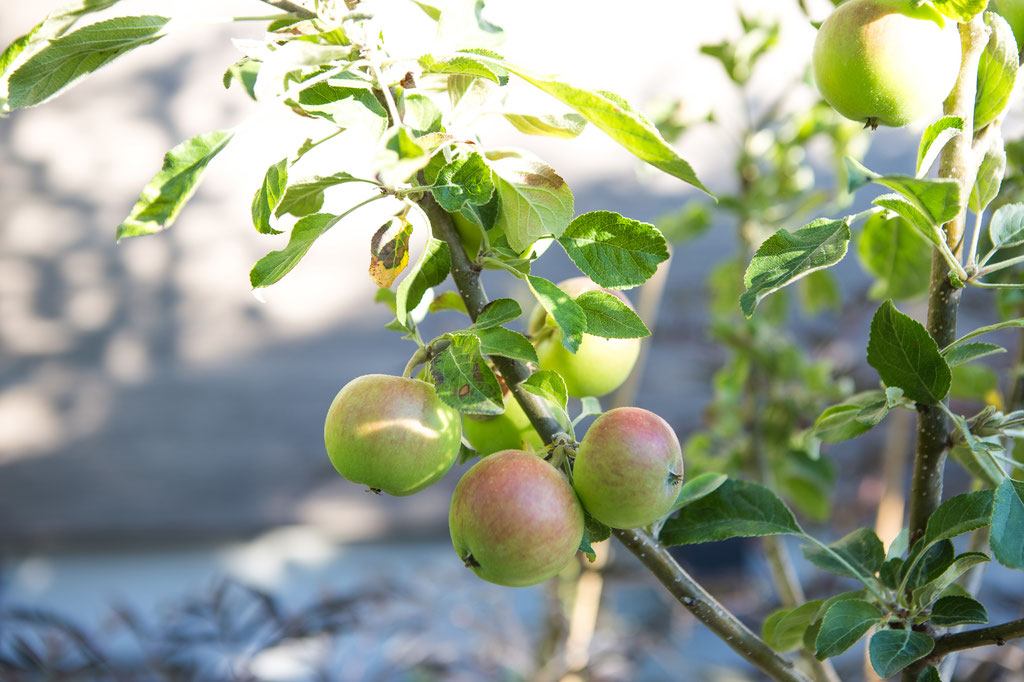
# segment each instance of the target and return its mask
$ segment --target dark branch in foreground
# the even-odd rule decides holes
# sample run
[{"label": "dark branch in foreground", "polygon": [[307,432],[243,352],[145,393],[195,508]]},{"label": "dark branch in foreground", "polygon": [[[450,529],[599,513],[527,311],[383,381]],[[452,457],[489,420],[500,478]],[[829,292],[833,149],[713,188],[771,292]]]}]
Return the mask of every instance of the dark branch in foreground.
[{"label": "dark branch in foreground", "polygon": [[[719,603],[679,566],[664,546],[644,530],[614,530],[615,535],[689,611],[745,659],[775,680],[782,682],[810,682],[805,676],[794,668],[792,663],[778,654]],[[425,194],[418,202],[430,221],[434,236],[448,243],[451,253],[453,279],[473,321],[489,300],[479,280],[479,272],[468,257],[448,214],[436,204],[432,196]],[[502,377],[545,442],[549,444],[562,429],[542,400],[519,387],[531,372],[521,362],[495,356],[491,358]]]}]

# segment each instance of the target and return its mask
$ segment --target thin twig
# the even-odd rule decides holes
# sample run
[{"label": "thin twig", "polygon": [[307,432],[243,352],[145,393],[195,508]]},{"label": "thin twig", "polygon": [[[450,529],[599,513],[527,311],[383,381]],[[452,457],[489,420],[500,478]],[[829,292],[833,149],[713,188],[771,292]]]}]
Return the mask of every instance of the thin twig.
[{"label": "thin twig", "polygon": [[318,17],[316,12],[300,4],[286,0],[260,0],[264,3],[275,7],[282,10],[299,16],[304,19],[310,19]]},{"label": "thin twig", "polygon": [[1004,646],[1008,640],[1024,637],[1024,618],[998,625],[946,635],[936,638],[934,648],[928,658],[933,661],[938,661],[952,652],[989,645]]}]

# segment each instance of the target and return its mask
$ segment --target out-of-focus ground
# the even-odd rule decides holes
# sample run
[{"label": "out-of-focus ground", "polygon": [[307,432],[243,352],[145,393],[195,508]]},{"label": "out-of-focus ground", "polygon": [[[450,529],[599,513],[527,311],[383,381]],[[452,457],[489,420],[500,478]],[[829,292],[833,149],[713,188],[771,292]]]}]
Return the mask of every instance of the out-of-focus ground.
[{"label": "out-of-focus ground", "polygon": [[[301,603],[326,591],[360,590],[377,580],[404,584],[417,595],[394,622],[430,621],[418,631],[423,651],[446,640],[456,656],[479,638],[490,646],[505,636],[511,667],[526,669],[543,607],[543,589],[511,591],[480,583],[466,573],[447,546],[448,496],[462,469],[412,498],[375,497],[338,477],[322,451],[322,418],[335,392],[352,377],[369,372],[400,373],[413,347],[382,327],[391,317],[373,298],[366,245],[381,216],[369,209],[322,237],[297,269],[257,300],[247,284],[251,264],[286,238],[257,235],[248,208],[265,169],[318,129],[280,111],[264,110],[221,84],[220,73],[239,57],[231,37],[260,38],[257,26],[197,22],[110,65],[52,102],[0,121],[0,604],[59,608],[86,623],[100,623],[115,599],[149,610],[229,575]],[[714,110],[725,126],[742,115],[717,63],[698,54],[697,46],[739,33],[733,3],[490,1],[487,16],[507,30],[507,56],[620,94],[642,107],[661,98],[681,97],[693,111]],[[682,436],[699,424],[711,373],[722,355],[705,335],[705,274],[734,244],[728,224],[676,252],[637,403],[663,414]],[[619,655],[612,632],[641,641],[640,680],[690,680],[724,666],[746,670],[733,652],[660,597],[653,583],[624,559],[611,577],[606,619],[594,647]],[[689,187],[644,168],[593,128],[575,141],[525,137],[498,121],[487,138],[536,150],[574,189],[577,213],[607,209],[647,222],[697,196]],[[167,149],[198,132],[241,125],[237,139],[211,166],[199,191],[169,232],[114,244],[113,234]],[[829,314],[800,326],[804,339],[843,366],[860,366],[872,303],[863,301],[866,286],[852,257],[840,267],[850,306],[841,319]],[[748,553],[726,568],[698,547],[687,555],[752,625],[773,603],[764,568]],[[742,2],[743,7],[786,17],[782,46],[756,77],[754,89],[769,98],[809,53],[814,32],[792,1]],[[712,190],[732,184],[732,142],[720,127],[705,126],[686,136],[678,147]],[[868,522],[877,494],[875,462],[848,456],[840,460],[841,530]],[[879,130],[868,159],[872,168],[889,171],[914,158],[915,130]],[[0,44],[6,45],[60,2],[0,3]],[[175,11],[194,18],[266,13],[257,1],[178,2]],[[538,264],[538,273],[559,280],[575,270],[566,257],[552,253]],[[479,604],[508,610],[508,621],[479,625]],[[489,292],[528,298],[503,277],[487,277]],[[116,9],[143,15],[165,3],[125,0]],[[309,173],[348,167],[337,155],[317,157]],[[368,633],[404,639],[410,632],[383,627]],[[411,30],[423,20],[411,2],[409,23],[394,30]],[[987,309],[967,304],[964,315],[986,320]],[[265,679],[308,679],[300,673],[265,673]],[[367,643],[357,637],[343,651],[359,652]],[[458,320],[440,315],[436,331]]]}]

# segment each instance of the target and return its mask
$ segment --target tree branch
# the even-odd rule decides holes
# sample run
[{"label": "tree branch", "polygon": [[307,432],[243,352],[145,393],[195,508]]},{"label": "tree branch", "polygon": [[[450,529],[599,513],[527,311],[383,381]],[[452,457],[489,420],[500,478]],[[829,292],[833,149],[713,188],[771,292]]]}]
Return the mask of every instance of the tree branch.
[{"label": "tree branch", "polygon": [[[965,204],[975,180],[979,160],[972,147],[974,116],[979,61],[990,32],[980,12],[968,23],[959,25],[962,50],[962,60],[957,82],[944,104],[944,114],[960,117],[963,121],[963,133],[950,141],[940,153],[939,178],[951,178],[959,183]],[[944,466],[949,447],[949,427],[943,405],[926,405],[918,404],[917,441],[909,502],[909,541],[911,545],[925,534],[928,520],[941,503]],[[926,328],[941,349],[950,344],[956,337],[957,314],[961,291],[949,282],[949,265],[938,249],[933,249]],[[966,205],[955,218],[943,226],[947,245],[959,261],[961,256],[966,217]],[[905,669],[900,677],[906,682],[915,681],[926,663],[919,661]],[[937,655],[933,652],[930,661],[940,661],[945,654]]]},{"label": "tree branch", "polygon": [[[963,54],[960,73],[956,85],[945,102],[944,113],[962,117],[965,131],[945,145],[940,158],[939,177],[956,179],[960,184],[963,198],[968,197],[977,169],[977,159],[972,149],[973,112],[977,86],[978,61],[988,39],[988,31],[980,13],[969,23],[959,25]],[[916,453],[910,498],[909,524],[911,545],[924,534],[928,519],[941,502],[944,465],[948,448],[948,423],[941,406],[919,405]],[[938,250],[933,249],[927,324],[927,329],[942,349],[955,339],[960,290],[953,287],[948,280],[949,266]],[[958,258],[962,248],[966,214],[964,210],[944,227],[946,242]]]},{"label": "tree branch", "polygon": [[936,644],[929,658],[935,661],[940,660],[947,655],[956,651],[990,645],[1002,646],[1009,640],[1024,637],[1024,617],[1017,620],[998,625],[946,635],[936,638]]},{"label": "tree branch", "polygon": [[[665,547],[643,530],[614,530],[614,534],[666,587],[689,611],[745,659],[775,680],[782,682],[810,682],[805,676],[794,668],[792,663],[779,655],[709,594],[674,560]],[[479,272],[467,256],[449,215],[436,203],[431,195],[425,194],[417,202],[429,219],[434,236],[447,242],[451,251],[452,277],[472,319],[476,319],[488,300],[479,278]],[[548,445],[562,429],[542,400],[521,388],[520,384],[531,374],[525,364],[506,358],[491,356],[492,361],[535,428]]]},{"label": "tree branch", "polygon": [[264,3],[275,7],[282,10],[296,15],[304,19],[311,19],[317,16],[316,12],[298,3],[287,0],[260,0]]}]

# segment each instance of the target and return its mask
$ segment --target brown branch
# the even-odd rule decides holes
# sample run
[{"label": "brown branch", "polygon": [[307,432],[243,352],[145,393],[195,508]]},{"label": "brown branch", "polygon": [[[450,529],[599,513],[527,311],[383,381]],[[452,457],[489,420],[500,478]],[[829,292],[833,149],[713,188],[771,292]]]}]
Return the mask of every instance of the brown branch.
[{"label": "brown branch", "polygon": [[1024,618],[998,625],[946,635],[936,638],[935,646],[929,657],[932,661],[938,661],[952,652],[989,645],[1003,646],[1009,640],[1024,637]]},{"label": "brown branch", "polygon": [[[725,641],[733,650],[773,679],[782,682],[810,682],[805,676],[794,668],[792,663],[778,654],[708,593],[684,570],[655,538],[643,530],[615,530],[614,534],[694,616]],[[488,300],[479,278],[479,271],[469,259],[449,215],[436,203],[431,195],[425,193],[418,202],[430,221],[434,235],[448,243],[451,254],[453,279],[472,319],[476,319]],[[544,441],[550,444],[562,429],[542,400],[521,388],[520,384],[529,376],[529,369],[521,362],[495,356],[491,358],[502,377]]]},{"label": "brown branch", "polygon": [[[963,119],[963,132],[944,147],[940,158],[939,177],[956,179],[960,184],[963,198],[968,196],[977,171],[977,158],[972,149],[973,112],[977,86],[978,61],[988,39],[988,31],[980,13],[969,23],[959,25],[963,54],[961,68],[956,85],[945,102],[944,110],[946,114],[958,116]],[[916,452],[910,497],[909,525],[911,545],[924,534],[928,519],[941,502],[944,465],[949,445],[947,417],[938,405],[919,405]],[[933,251],[927,322],[927,329],[942,349],[955,339],[960,290],[953,287],[948,278],[949,266],[937,249]],[[959,257],[964,236],[965,210],[944,226],[947,244]]]}]

